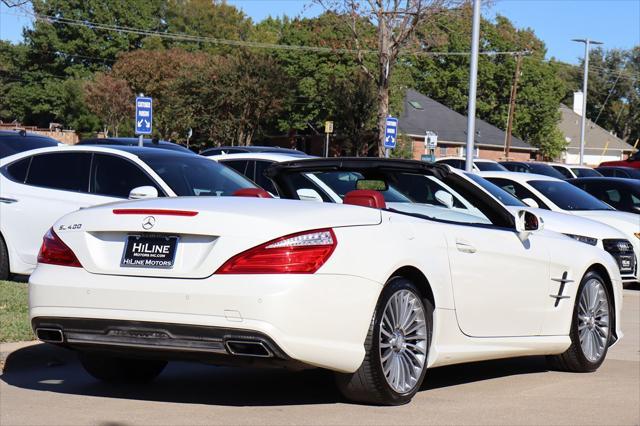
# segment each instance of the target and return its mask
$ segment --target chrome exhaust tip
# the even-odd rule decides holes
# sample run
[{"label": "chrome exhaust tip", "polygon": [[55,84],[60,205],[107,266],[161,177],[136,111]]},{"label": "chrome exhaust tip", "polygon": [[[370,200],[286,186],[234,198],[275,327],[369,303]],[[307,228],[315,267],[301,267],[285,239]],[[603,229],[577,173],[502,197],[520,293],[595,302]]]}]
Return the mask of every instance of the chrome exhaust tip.
[{"label": "chrome exhaust tip", "polygon": [[273,357],[272,351],[263,342],[257,341],[235,340],[225,340],[225,347],[230,355],[267,358]]},{"label": "chrome exhaust tip", "polygon": [[64,343],[64,338],[62,330],[58,329],[48,328],[36,328],[35,332],[38,339],[44,342],[51,343]]}]

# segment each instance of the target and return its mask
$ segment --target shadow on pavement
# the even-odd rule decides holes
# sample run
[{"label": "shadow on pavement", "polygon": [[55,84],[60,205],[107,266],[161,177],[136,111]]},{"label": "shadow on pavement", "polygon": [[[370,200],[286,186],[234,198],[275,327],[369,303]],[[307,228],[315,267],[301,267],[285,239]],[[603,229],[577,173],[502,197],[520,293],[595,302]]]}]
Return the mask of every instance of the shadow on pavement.
[{"label": "shadow on pavement", "polygon": [[[101,383],[86,374],[78,361],[74,352],[46,344],[38,344],[12,352],[6,360],[4,371],[0,379],[10,385],[25,389],[58,393],[138,400],[215,405],[248,406],[299,405],[337,403],[343,400],[334,384],[332,373],[318,369],[296,372],[277,369],[257,369],[217,367],[195,363],[171,362],[155,382],[147,385],[114,385]],[[438,368],[429,370],[422,391],[509,376],[545,372],[544,357],[525,357],[513,359],[485,362]]]}]

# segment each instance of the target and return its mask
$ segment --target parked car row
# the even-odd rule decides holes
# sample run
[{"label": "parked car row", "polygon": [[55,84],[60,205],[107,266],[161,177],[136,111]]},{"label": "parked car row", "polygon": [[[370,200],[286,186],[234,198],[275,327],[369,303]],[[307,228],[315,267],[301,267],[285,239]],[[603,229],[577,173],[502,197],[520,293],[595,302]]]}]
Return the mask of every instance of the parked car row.
[{"label": "parked car row", "polygon": [[[485,176],[489,181],[474,174],[465,174],[478,188],[489,192],[511,211],[529,207],[544,220],[546,228],[569,236],[585,243],[600,247],[614,256],[618,262],[624,281],[630,283],[640,279],[635,253],[640,253],[639,241],[640,235],[640,217],[619,212],[591,196],[561,180],[529,173],[511,173],[505,170],[501,171],[478,172],[480,176]],[[355,189],[360,176],[334,172],[304,173],[288,184],[295,185],[296,199],[325,202],[341,203],[347,193]],[[420,209],[427,215],[431,206],[447,207],[451,216],[469,212],[470,207],[462,205],[455,196],[452,201],[441,199],[447,191],[438,192],[438,188],[431,188],[425,193],[422,185],[400,192],[393,185],[381,192],[388,206],[405,211]],[[229,166],[244,174],[274,195],[283,196],[272,181],[264,173],[271,164],[285,163],[302,159],[297,156],[283,154],[255,153],[251,154],[232,154],[216,157],[216,161]],[[536,190],[525,187],[527,181],[542,179],[549,186],[559,185],[560,194],[552,196],[560,200],[560,206],[553,204],[542,195],[536,195]],[[485,164],[492,164],[490,160],[476,160],[475,165],[485,168]],[[495,182],[489,177],[493,174],[498,178]],[[446,161],[437,163],[452,164]]]},{"label": "parked car row", "polygon": [[[475,174],[417,161],[366,158],[306,159],[272,163],[262,174],[273,184],[273,196],[251,184],[239,186],[237,173],[211,160],[197,158],[229,173],[218,173],[223,197],[163,197],[106,204],[75,211],[57,220],[45,236],[30,283],[30,314],[35,332],[40,340],[76,350],[87,373],[106,382],[148,382],[160,374],[169,360],[197,360],[215,364],[323,368],[335,372],[338,387],[348,400],[376,404],[395,405],[409,402],[422,385],[428,367],[526,355],[546,355],[552,368],[568,371],[593,372],[604,362],[609,348],[623,336],[619,326],[623,292],[619,258],[578,239],[545,229],[545,220],[504,191]],[[258,159],[244,158],[244,172],[256,173]],[[180,154],[172,159],[179,164],[195,156]],[[215,195],[210,190],[196,195]]]},{"label": "parked car row", "polygon": [[72,147],[37,148],[0,159],[0,274],[33,272],[30,278],[30,316],[38,339],[76,350],[87,372],[104,381],[148,381],[160,374],[169,359],[186,359],[233,365],[273,365],[297,368],[322,367],[336,372],[338,387],[349,400],[379,404],[400,404],[409,401],[422,384],[427,368],[470,361],[538,354],[547,355],[552,367],[572,371],[594,371],[604,361],[608,348],[623,336],[618,326],[622,283],[637,280],[637,240],[627,216],[567,182],[529,173],[512,173],[490,161],[476,161],[477,173],[467,173],[446,165],[404,160],[360,158],[316,159],[297,152],[256,148],[243,153],[220,153],[206,157],[152,139],[139,148],[135,139],[112,139],[103,144],[91,140]]}]

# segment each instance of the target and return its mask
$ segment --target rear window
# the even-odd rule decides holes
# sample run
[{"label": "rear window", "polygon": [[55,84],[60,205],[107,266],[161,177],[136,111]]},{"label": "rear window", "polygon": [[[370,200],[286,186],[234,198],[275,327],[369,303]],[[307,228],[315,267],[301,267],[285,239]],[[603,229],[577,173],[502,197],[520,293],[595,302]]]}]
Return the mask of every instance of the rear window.
[{"label": "rear window", "polygon": [[478,161],[474,163],[477,168],[481,171],[508,171],[506,168],[498,163],[491,162],[487,161]]},{"label": "rear window", "polygon": [[588,168],[572,168],[573,173],[579,178],[586,177],[602,177],[602,176],[598,171]]},{"label": "rear window", "polygon": [[57,141],[50,138],[29,136],[11,135],[9,136],[0,136],[0,158],[2,158],[22,152],[40,148],[53,147],[58,145]]},{"label": "rear window", "polygon": [[196,156],[190,156],[180,155],[178,159],[172,155],[157,156],[153,155],[139,155],[141,159],[153,169],[178,196],[231,196],[239,189],[257,187],[252,182],[232,169],[219,164],[209,159]]}]

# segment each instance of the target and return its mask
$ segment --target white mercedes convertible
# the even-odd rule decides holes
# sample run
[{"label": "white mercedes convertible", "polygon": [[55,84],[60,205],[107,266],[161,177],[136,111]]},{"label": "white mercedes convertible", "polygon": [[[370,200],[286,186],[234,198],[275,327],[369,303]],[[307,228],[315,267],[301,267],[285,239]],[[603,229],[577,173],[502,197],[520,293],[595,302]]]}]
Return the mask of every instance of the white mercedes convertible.
[{"label": "white mercedes convertible", "polygon": [[[623,290],[618,265],[606,251],[544,229],[538,216],[525,210],[511,214],[493,197],[447,166],[400,160],[360,159],[316,159],[277,165],[272,176],[280,194],[296,194],[296,174],[310,167],[327,171],[347,171],[358,178],[355,189],[344,194],[343,205],[270,198],[264,190],[242,189],[236,197],[159,199],[101,205],[61,217],[44,238],[36,269],[30,279],[30,317],[38,339],[77,350],[84,368],[99,380],[121,382],[148,381],[160,374],[169,359],[191,359],[219,365],[271,365],[299,368],[319,367],[335,371],[339,389],[349,400],[377,404],[406,404],[421,387],[427,368],[466,362],[527,355],[547,355],[552,368],[570,371],[595,371],[604,361],[608,348],[623,336],[618,326]],[[439,200],[454,197],[474,207],[468,211],[439,207],[402,210],[386,205],[385,196],[397,197],[402,179],[432,185]]]}]

